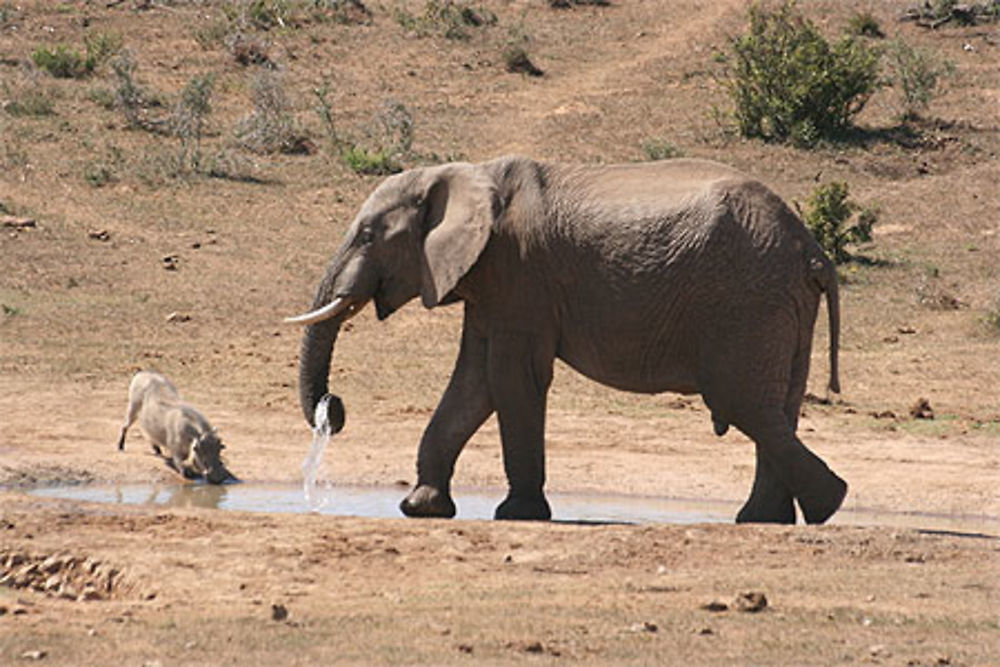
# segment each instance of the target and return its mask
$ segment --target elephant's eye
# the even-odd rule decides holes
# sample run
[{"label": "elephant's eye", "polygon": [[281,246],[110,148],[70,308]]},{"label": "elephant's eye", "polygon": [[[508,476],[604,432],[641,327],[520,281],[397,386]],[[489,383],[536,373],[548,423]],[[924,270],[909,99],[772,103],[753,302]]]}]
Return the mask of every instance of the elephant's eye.
[{"label": "elephant's eye", "polygon": [[361,229],[359,237],[360,243],[363,245],[370,245],[374,240],[374,234],[370,226],[366,226]]}]

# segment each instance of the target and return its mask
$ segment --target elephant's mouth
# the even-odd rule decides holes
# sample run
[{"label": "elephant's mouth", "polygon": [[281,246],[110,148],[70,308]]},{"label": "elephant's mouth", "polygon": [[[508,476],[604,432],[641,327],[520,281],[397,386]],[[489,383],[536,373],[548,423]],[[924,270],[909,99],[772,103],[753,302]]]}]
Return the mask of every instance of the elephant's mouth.
[{"label": "elephant's mouth", "polygon": [[369,300],[345,295],[337,297],[327,305],[298,316],[285,318],[285,322],[291,324],[309,325],[341,316],[343,321],[347,321],[363,309]]}]

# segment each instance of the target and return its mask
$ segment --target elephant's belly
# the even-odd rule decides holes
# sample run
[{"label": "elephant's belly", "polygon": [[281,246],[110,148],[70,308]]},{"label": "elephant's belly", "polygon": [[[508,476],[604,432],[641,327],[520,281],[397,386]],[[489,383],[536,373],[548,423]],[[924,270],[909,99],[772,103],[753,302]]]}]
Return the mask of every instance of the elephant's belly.
[{"label": "elephant's belly", "polygon": [[694,356],[685,359],[679,355],[652,355],[646,354],[628,355],[584,353],[568,345],[559,350],[559,357],[570,366],[588,378],[605,385],[624,391],[653,394],[667,391],[684,394],[699,393]]}]

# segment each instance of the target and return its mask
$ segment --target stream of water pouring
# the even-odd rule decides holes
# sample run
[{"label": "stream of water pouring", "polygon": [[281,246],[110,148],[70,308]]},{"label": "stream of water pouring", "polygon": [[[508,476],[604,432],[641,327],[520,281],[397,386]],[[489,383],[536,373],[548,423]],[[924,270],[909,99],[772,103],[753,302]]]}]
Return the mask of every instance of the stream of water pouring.
[{"label": "stream of water pouring", "polygon": [[308,453],[302,465],[303,477],[303,490],[306,503],[311,512],[319,512],[330,500],[330,493],[329,484],[326,485],[325,493],[317,494],[317,480],[325,450],[331,438],[331,428],[328,415],[328,404],[332,397],[328,394],[319,401],[316,407],[314,417],[313,439]]}]

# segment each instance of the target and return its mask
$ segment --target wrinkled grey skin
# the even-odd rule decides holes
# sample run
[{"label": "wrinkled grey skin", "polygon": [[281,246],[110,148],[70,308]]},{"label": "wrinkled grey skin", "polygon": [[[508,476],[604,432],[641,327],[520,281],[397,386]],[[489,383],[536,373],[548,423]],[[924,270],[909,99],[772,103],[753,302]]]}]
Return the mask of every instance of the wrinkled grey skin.
[{"label": "wrinkled grey skin", "polygon": [[724,165],[694,159],[612,166],[571,166],[505,158],[481,164],[456,163],[409,171],[386,179],[363,205],[319,285],[312,312],[288,321],[306,323],[300,358],[300,400],[310,424],[317,401],[326,394],[332,349],[341,324],[372,299],[381,320],[418,295],[426,307],[462,301],[465,321],[453,376],[419,444],[416,485],[400,506],[405,515],[451,517],[456,512],[449,488],[456,460],[467,440],[493,412],[497,413],[509,492],[494,514],[501,519],[546,519],[544,439],[546,399],[556,357],[593,380],[630,392],[701,394],[710,411],[717,435],[734,425],[756,443],[756,472],[752,490],[736,521],[795,523],[795,500],[809,523],[822,523],[839,508],[848,486],[795,436],[808,373],[813,330],[821,294],[826,292],[830,318],[830,388],[837,392],[838,298],[834,267],[801,222],[775,194],[748,177]]},{"label": "wrinkled grey skin", "polygon": [[224,447],[207,420],[193,407],[182,401],[176,389],[166,377],[154,372],[140,371],[132,379],[129,391],[129,404],[118,442],[118,449],[123,451],[128,428],[138,419],[141,428],[149,439],[154,452],[163,458],[171,468],[188,479],[204,476],[210,483],[219,484],[234,478],[221,461],[221,452]]}]

